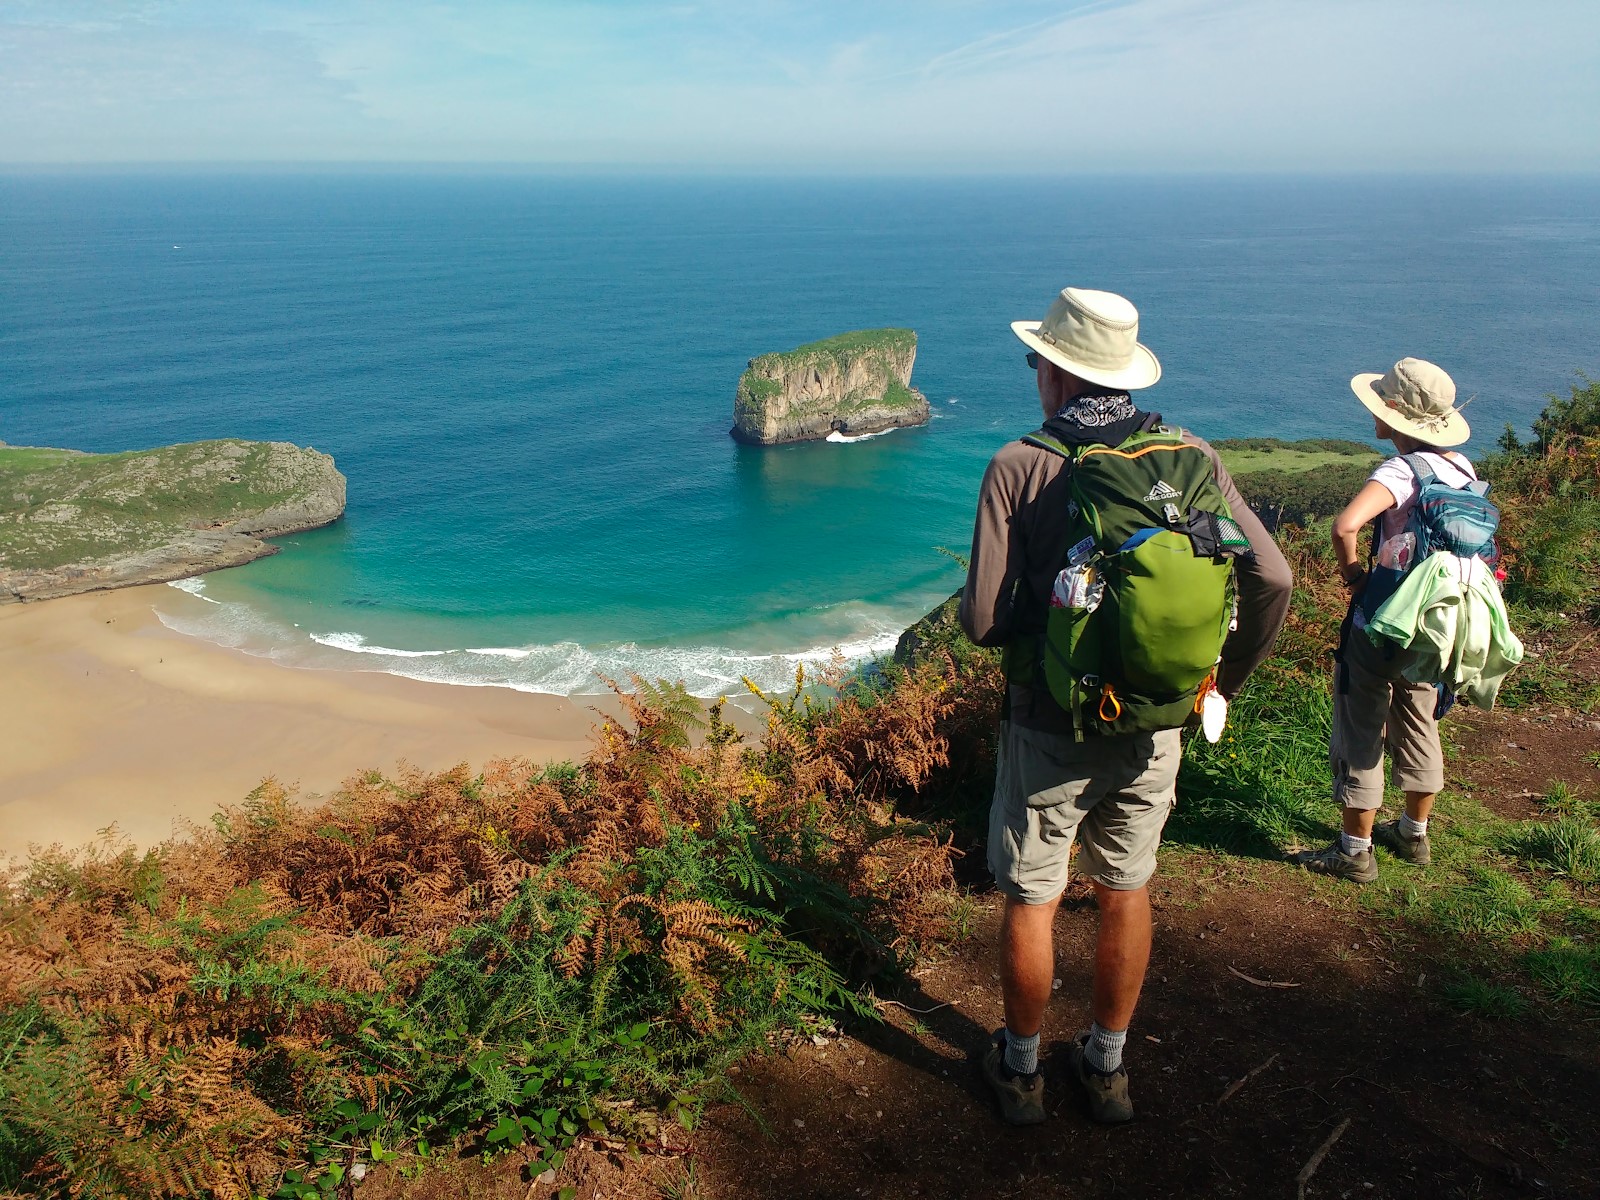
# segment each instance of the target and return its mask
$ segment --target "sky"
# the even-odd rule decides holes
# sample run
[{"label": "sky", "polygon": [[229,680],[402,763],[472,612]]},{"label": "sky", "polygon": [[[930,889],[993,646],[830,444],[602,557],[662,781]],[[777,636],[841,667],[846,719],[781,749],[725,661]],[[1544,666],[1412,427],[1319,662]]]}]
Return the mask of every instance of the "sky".
[{"label": "sky", "polygon": [[416,3],[400,0],[0,0],[0,163],[478,163],[842,173],[1277,171],[1600,171],[1600,0],[917,0],[707,0],[699,3],[551,0]]}]

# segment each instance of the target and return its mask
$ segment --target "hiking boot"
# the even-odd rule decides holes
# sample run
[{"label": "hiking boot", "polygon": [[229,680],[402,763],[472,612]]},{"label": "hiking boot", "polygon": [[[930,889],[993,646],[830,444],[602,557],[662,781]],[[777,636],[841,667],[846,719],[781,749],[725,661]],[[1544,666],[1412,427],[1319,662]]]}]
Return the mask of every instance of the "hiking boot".
[{"label": "hiking boot", "polygon": [[1363,884],[1377,881],[1379,874],[1375,857],[1370,849],[1355,855],[1344,853],[1337,838],[1330,846],[1318,851],[1303,851],[1295,855],[1293,861],[1310,872],[1334,876]]},{"label": "hiking boot", "polygon": [[1374,843],[1382,845],[1398,858],[1415,866],[1428,866],[1431,861],[1431,848],[1428,836],[1424,833],[1414,838],[1404,835],[1399,818],[1376,825],[1373,830]]},{"label": "hiking boot", "polygon": [[983,1074],[997,1098],[1003,1119],[1009,1124],[1019,1126],[1039,1124],[1045,1120],[1044,1097],[1044,1085],[1042,1074],[1037,1071],[1030,1076],[1016,1075],[1004,1065],[1005,1031],[1003,1027],[996,1031],[982,1062]]},{"label": "hiking boot", "polygon": [[1117,1070],[1108,1074],[1097,1071],[1087,1064],[1085,1050],[1090,1037],[1089,1031],[1084,1031],[1075,1038],[1069,1049],[1069,1066],[1071,1074],[1087,1095],[1091,1119],[1098,1123],[1111,1124],[1123,1123],[1133,1120],[1134,1113],[1129,1092],[1127,1072],[1125,1066],[1119,1066]]}]

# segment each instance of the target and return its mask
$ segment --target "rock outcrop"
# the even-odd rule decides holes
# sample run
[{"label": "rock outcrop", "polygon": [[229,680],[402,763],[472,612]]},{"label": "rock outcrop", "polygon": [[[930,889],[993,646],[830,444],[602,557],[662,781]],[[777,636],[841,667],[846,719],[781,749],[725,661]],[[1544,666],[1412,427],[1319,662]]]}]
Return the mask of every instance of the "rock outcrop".
[{"label": "rock outcrop", "polygon": [[172,580],[245,563],[279,551],[264,540],[330,524],[343,514],[347,482],[329,455],[292,445],[228,439],[116,454],[88,454],[67,450],[8,447],[0,451],[0,603],[37,600],[87,591]]},{"label": "rock outcrop", "polygon": [[765,354],[752,359],[740,379],[735,399],[732,437],[749,444],[768,445],[827,438],[831,434],[855,437],[928,422],[930,413],[926,397],[909,386],[917,345],[914,330],[882,329],[847,333],[786,352]]}]

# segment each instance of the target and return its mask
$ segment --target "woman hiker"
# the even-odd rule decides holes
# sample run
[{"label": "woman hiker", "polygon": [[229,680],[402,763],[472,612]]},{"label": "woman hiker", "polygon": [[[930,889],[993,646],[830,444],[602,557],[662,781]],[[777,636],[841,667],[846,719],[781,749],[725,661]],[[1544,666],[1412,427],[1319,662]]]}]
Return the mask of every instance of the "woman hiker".
[{"label": "woman hiker", "polygon": [[[1342,834],[1326,849],[1298,853],[1295,860],[1308,870],[1367,884],[1379,876],[1372,845],[1375,840],[1404,861],[1422,867],[1430,862],[1428,818],[1443,781],[1443,760],[1435,712],[1440,693],[1430,684],[1409,682],[1402,674],[1412,650],[1373,644],[1365,627],[1418,552],[1406,528],[1419,492],[1419,481],[1403,456],[1417,453],[1443,484],[1461,488],[1477,477],[1466,456],[1448,449],[1467,442],[1470,428],[1455,406],[1455,386],[1449,375],[1433,363],[1406,357],[1385,374],[1359,374],[1350,381],[1356,397],[1375,416],[1375,437],[1392,442],[1399,453],[1382,463],[1331,526],[1339,573],[1352,593],[1337,656],[1331,752],[1334,797],[1342,807]],[[1384,797],[1384,748],[1388,748],[1395,785],[1405,793],[1404,813],[1396,819],[1374,825]],[[1362,531],[1377,519],[1374,562],[1379,569],[1374,583],[1361,556]]]}]

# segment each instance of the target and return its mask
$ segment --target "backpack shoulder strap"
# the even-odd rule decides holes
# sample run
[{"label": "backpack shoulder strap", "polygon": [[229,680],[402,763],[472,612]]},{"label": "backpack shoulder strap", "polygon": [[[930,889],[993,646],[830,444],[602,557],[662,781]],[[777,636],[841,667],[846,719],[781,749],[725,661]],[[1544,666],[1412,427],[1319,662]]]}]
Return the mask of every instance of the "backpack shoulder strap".
[{"label": "backpack shoulder strap", "polygon": [[1402,460],[1418,479],[1419,490],[1436,480],[1436,474],[1420,453],[1411,453],[1402,456]]},{"label": "backpack shoulder strap", "polygon": [[1074,456],[1074,449],[1052,436],[1046,427],[1024,436],[1020,439],[1023,443],[1047,450],[1071,461]]}]

